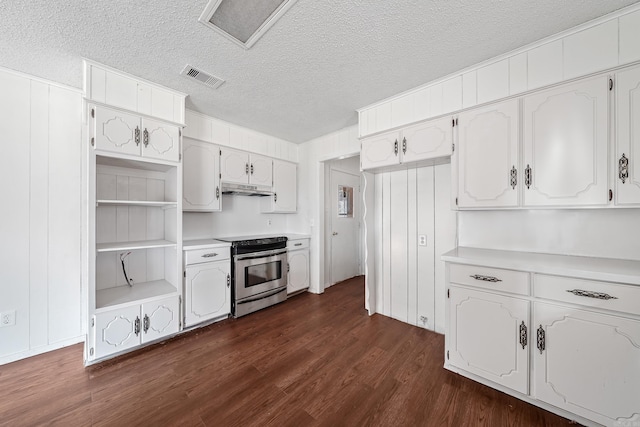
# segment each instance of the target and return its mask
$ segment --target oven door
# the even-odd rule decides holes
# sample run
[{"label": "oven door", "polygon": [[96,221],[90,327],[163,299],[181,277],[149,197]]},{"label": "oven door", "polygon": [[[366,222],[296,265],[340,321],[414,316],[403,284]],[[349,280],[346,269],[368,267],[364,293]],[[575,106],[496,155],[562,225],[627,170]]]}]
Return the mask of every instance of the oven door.
[{"label": "oven door", "polygon": [[277,249],[268,251],[237,255],[234,258],[235,300],[237,301],[255,296],[264,292],[287,286],[286,249]]}]

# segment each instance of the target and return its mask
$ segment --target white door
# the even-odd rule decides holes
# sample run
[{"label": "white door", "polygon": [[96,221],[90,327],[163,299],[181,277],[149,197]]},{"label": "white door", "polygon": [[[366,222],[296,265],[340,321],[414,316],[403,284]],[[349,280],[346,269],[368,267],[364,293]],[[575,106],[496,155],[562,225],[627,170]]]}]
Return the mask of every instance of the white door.
[{"label": "white door", "polygon": [[129,349],[140,344],[141,322],[139,305],[132,306],[99,313],[94,316],[95,328],[95,346],[94,358],[101,358],[108,355]]},{"label": "white door", "polygon": [[220,166],[221,182],[247,184],[249,181],[249,153],[224,147],[220,149]]},{"label": "white door", "polygon": [[616,134],[617,138],[615,164],[616,192],[616,201],[618,205],[636,205],[640,203],[640,113],[640,68],[634,68],[618,73],[616,79]]},{"label": "white door", "polygon": [[143,130],[143,134],[142,155],[145,157],[170,161],[179,161],[180,147],[180,132],[177,126],[171,125],[151,119],[146,118],[142,120]]},{"label": "white door", "polygon": [[289,294],[309,287],[309,249],[303,249],[288,252],[288,261],[289,267],[287,291]]},{"label": "white door", "polygon": [[183,211],[219,211],[221,208],[221,196],[219,184],[219,148],[211,144],[185,138],[183,144]]},{"label": "white door", "polygon": [[531,336],[532,344],[544,340],[544,345],[533,349],[533,368],[534,372],[532,394],[535,398],[605,425],[631,425],[638,422],[640,402],[640,321],[547,304],[534,303],[534,321]]},{"label": "white door", "polygon": [[94,116],[94,136],[96,149],[123,154],[137,155],[141,154],[142,135],[141,122],[140,117],[132,114],[130,114],[100,106],[93,106]]},{"label": "white door", "polygon": [[250,154],[250,166],[249,183],[254,185],[273,186],[272,177],[272,173],[273,167],[271,158],[266,157],[254,154]]},{"label": "white door", "polygon": [[272,199],[272,212],[296,212],[297,204],[297,165],[292,163],[277,160],[273,160],[273,185],[274,195]]},{"label": "white door", "polygon": [[229,314],[231,310],[230,291],[230,260],[218,261],[220,262],[206,263],[186,267],[185,290],[185,326],[191,326],[204,321]]},{"label": "white door", "polygon": [[451,155],[452,149],[452,143],[453,127],[451,118],[448,117],[431,121],[405,128],[402,133],[402,162],[404,163],[447,156]]},{"label": "white door", "polygon": [[[528,327],[529,313],[529,301],[451,286],[449,290],[449,330],[448,347],[449,362],[453,365],[524,394],[528,393],[529,368],[528,363],[530,332]],[[526,329],[527,339],[523,338]]]},{"label": "white door", "polygon": [[146,303],[142,305],[142,322],[143,326],[142,337],[142,343],[149,342],[178,332],[180,323],[179,318],[179,301],[178,296],[173,296],[157,301]]},{"label": "white door", "polygon": [[523,200],[524,206],[567,206],[604,205],[608,204],[608,108],[609,78],[602,76],[570,84],[524,97],[523,102]]},{"label": "white door", "polygon": [[358,275],[359,267],[359,222],[360,212],[359,176],[331,169],[331,186],[330,190],[331,202],[330,222],[331,226],[329,231],[331,240],[331,283],[334,284]]},{"label": "white door", "polygon": [[399,131],[392,131],[363,139],[361,151],[361,167],[363,170],[380,167],[394,165],[400,163],[400,151],[401,140]]},{"label": "white door", "polygon": [[458,204],[459,208],[490,207],[514,207],[518,205],[518,190],[517,181],[523,174],[518,170],[519,152],[519,105],[517,99],[504,102],[461,113],[458,118],[457,166],[458,170]]}]

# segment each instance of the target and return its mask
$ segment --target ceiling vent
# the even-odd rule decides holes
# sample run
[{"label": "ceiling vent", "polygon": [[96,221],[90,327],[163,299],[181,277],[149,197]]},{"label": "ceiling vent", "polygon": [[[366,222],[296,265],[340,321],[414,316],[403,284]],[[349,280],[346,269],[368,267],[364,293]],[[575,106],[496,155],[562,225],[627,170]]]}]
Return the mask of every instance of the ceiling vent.
[{"label": "ceiling vent", "polygon": [[192,78],[205,85],[211,88],[216,89],[222,85],[226,81],[207,73],[202,71],[188,64],[187,64],[180,74],[189,78]]},{"label": "ceiling vent", "polygon": [[225,36],[246,49],[250,48],[297,0],[210,0],[199,19],[200,22]]}]

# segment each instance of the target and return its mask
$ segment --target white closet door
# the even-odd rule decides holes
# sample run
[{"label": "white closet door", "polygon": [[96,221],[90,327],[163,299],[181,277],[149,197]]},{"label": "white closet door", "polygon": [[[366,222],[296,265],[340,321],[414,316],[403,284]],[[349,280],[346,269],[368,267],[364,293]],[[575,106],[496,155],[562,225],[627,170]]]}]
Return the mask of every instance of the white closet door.
[{"label": "white closet door", "polygon": [[640,113],[640,67],[618,72],[616,79],[616,133],[617,139],[615,165],[616,193],[616,204],[621,205],[635,205],[640,204]]},{"label": "white closet door", "polygon": [[[523,100],[523,130],[524,139],[523,170],[524,174],[523,187],[524,206],[581,206],[606,205],[608,201],[608,102],[609,78],[600,76],[527,96]],[[527,183],[527,174],[530,178]]]},{"label": "white closet door", "polygon": [[94,131],[95,145],[96,149],[123,154],[140,155],[141,151],[142,137],[142,133],[141,124],[139,116],[122,112],[117,110],[113,110],[102,106],[95,106]]}]

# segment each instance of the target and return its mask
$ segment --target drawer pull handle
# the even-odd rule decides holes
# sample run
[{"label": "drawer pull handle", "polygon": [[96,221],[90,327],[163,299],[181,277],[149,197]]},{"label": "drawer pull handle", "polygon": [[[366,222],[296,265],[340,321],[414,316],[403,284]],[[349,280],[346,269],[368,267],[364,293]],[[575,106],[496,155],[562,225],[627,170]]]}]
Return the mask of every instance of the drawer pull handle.
[{"label": "drawer pull handle", "polygon": [[502,280],[492,276],[485,276],[479,275],[475,274],[477,275],[471,275],[470,277],[475,279],[476,280],[490,282],[501,282]]},{"label": "drawer pull handle", "polygon": [[567,292],[571,293],[577,296],[599,299],[603,300],[618,299],[617,297],[609,295],[610,294],[591,291],[576,289],[572,289],[574,290],[567,290]]},{"label": "drawer pull handle", "polygon": [[295,243],[294,246],[302,246],[302,243]]},{"label": "drawer pull handle", "polygon": [[218,255],[217,253],[208,253],[201,256],[201,257],[205,258],[209,258],[214,257]]}]

